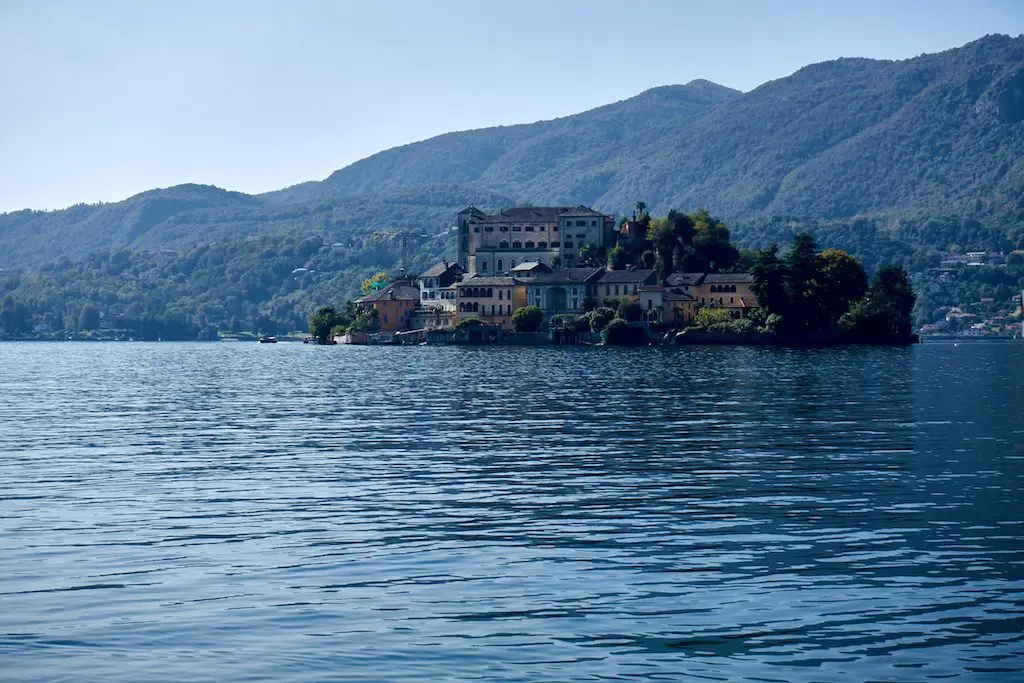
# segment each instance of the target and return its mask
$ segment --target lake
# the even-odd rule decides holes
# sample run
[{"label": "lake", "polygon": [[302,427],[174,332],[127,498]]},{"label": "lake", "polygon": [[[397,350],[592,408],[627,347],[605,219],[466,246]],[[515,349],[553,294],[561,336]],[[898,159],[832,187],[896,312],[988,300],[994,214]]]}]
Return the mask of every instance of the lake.
[{"label": "lake", "polygon": [[9,343],[0,346],[0,675],[3,681],[643,680],[778,681],[1008,681],[1024,676],[1024,344],[928,344],[907,348],[800,350],[761,348],[605,349],[578,348],[328,347],[247,344]]}]

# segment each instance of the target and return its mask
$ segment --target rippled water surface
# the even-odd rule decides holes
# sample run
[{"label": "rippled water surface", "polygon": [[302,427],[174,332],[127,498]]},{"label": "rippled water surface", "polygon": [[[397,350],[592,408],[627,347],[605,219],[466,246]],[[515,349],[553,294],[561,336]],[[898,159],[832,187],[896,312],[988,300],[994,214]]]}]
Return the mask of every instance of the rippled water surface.
[{"label": "rippled water surface", "polygon": [[1024,659],[1024,344],[924,345],[908,349],[792,350],[691,348],[679,350],[383,348],[240,344],[11,344],[0,345],[0,679],[5,681],[638,680],[856,681],[1023,680]]}]

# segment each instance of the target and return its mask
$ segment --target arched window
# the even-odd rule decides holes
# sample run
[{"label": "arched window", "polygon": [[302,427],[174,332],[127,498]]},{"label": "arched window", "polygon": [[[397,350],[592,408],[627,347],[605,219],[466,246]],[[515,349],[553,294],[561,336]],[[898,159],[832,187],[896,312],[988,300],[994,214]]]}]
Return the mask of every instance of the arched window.
[{"label": "arched window", "polygon": [[523,246],[521,242],[517,240],[518,241],[513,241],[512,246],[515,249],[519,249]]},{"label": "arched window", "polygon": [[460,312],[465,312],[465,302],[460,302],[459,304],[459,308]]},{"label": "arched window", "polygon": [[730,288],[731,293],[732,292],[736,292],[737,290],[736,285],[732,285]]},{"label": "arched window", "polygon": [[515,268],[517,264],[515,259],[514,258],[510,260],[510,268]]},{"label": "arched window", "polygon": [[487,288],[486,296],[489,298],[493,298],[493,288],[488,287],[490,288]]},{"label": "arched window", "polygon": [[537,243],[537,247],[541,249],[547,248],[547,242],[545,241],[540,241]]},{"label": "arched window", "polygon": [[485,260],[481,265],[481,271],[483,272],[487,272],[488,268],[487,267],[487,263]]},{"label": "arched window", "polygon": [[497,264],[497,271],[502,273],[503,269],[503,261],[502,259],[498,259]]},{"label": "arched window", "polygon": [[478,304],[477,302],[473,302],[472,305],[472,310],[473,312],[477,312],[478,310]]},{"label": "arched window", "polygon": [[533,241],[526,241],[524,246],[528,249],[533,249],[535,245]]},{"label": "arched window", "polygon": [[507,249],[509,246],[509,242],[507,241],[500,241],[499,244],[499,248],[503,249]]}]

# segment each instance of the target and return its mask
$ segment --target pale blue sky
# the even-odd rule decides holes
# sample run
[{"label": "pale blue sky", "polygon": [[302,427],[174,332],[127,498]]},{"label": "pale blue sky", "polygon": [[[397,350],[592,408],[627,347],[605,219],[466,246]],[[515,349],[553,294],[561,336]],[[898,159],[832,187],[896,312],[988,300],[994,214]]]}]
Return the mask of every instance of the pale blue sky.
[{"label": "pale blue sky", "polygon": [[793,2],[648,0],[362,0],[298,0],[271,2],[260,0],[0,0],[0,210],[64,207],[77,202],[116,201],[143,190],[190,181],[255,193],[327,176],[331,171],[378,151],[449,131],[554,118],[629,97],[651,87],[703,78],[746,91],[808,64],[844,56],[905,58],[958,46],[989,33],[1024,34],[1024,0],[822,0]]}]

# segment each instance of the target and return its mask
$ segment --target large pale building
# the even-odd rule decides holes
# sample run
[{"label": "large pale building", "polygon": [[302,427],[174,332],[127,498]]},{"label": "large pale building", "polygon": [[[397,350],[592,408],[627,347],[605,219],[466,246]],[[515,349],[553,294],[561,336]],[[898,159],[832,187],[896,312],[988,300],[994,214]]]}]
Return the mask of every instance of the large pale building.
[{"label": "large pale building", "polygon": [[582,248],[586,245],[599,249],[611,246],[615,228],[614,217],[581,205],[574,207],[521,207],[504,209],[495,214],[486,214],[475,207],[469,207],[458,214],[458,264],[469,273],[485,276],[502,274],[524,262],[538,262],[549,266],[570,267],[578,265]]}]

